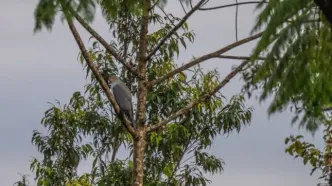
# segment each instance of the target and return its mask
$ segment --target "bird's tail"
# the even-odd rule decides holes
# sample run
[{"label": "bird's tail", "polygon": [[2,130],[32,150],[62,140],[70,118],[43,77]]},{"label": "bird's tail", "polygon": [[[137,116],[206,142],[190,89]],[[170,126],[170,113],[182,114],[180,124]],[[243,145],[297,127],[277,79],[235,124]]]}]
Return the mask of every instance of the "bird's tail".
[{"label": "bird's tail", "polygon": [[132,125],[135,129],[136,124],[135,126],[134,114],[133,116],[133,111],[125,110],[127,111],[123,111],[126,117],[132,122]]}]

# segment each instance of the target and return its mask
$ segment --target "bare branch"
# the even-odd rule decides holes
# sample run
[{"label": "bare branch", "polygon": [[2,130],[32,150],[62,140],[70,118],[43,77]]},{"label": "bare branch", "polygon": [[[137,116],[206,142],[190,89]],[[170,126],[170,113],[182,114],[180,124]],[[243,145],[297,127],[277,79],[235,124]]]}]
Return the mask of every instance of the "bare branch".
[{"label": "bare branch", "polygon": [[108,99],[111,103],[116,113],[120,118],[122,117],[124,121],[123,123],[125,127],[134,138],[136,135],[134,128],[123,114],[121,115],[120,109],[113,96],[112,95],[108,86],[101,74],[97,68],[93,63],[91,60],[87,50],[85,47],[83,42],[74,24],[72,19],[67,16],[66,15],[67,22],[72,33],[81,51],[83,56],[89,67],[95,76],[105,93]]},{"label": "bare branch", "polygon": [[262,33],[263,32],[256,34],[247,38],[240,40],[229,45],[223,48],[216,51],[202,56],[198,58],[193,60],[186,64],[176,69],[162,77],[158,79],[154,80],[150,82],[149,83],[148,87],[152,87],[154,85],[162,82],[169,78],[170,78],[178,73],[179,73],[187,69],[200,63],[209,59],[216,58],[220,57],[220,55],[236,47],[246,43],[254,40],[260,37],[261,37]]},{"label": "bare branch", "polygon": [[150,7],[148,11],[152,11],[150,10],[154,9],[155,6],[158,6],[158,4],[160,0],[156,0],[156,2]]},{"label": "bare branch", "polygon": [[187,13],[181,0],[178,2],[180,3],[183,10],[186,15]]},{"label": "bare branch", "polygon": [[[242,60],[250,60],[250,57],[248,56],[237,56],[225,55],[222,55],[218,56],[218,58],[227,59]],[[266,58],[260,57],[258,57],[257,60],[266,60]]]},{"label": "bare branch", "polygon": [[[204,8],[199,8],[199,10],[203,11],[214,10],[219,9],[226,8],[234,6],[244,5],[249,4],[257,4],[263,2],[261,1],[250,1],[246,2],[243,2],[231,4],[218,6],[214,7]],[[264,2],[262,3],[269,3],[266,1]]]},{"label": "bare branch", "polygon": [[144,59],[146,59],[147,51],[147,36],[148,32],[149,16],[150,0],[146,0],[144,1],[145,5],[143,9],[143,13],[141,22],[140,35],[139,46],[138,61],[138,65],[139,75],[143,77],[138,83],[138,89],[137,98],[138,102],[137,107],[137,117],[136,121],[137,126],[143,124],[144,116],[145,118],[146,100],[147,91],[146,82],[146,68],[147,61]]},{"label": "bare branch", "polygon": [[194,12],[199,9],[199,7],[207,0],[200,0],[200,2],[190,11],[186,14],[178,24],[174,27],[173,28],[157,45],[146,58],[145,60],[147,61],[151,59],[151,58],[160,48],[167,40],[168,39],[181,27]]},{"label": "bare branch", "polygon": [[238,41],[238,11],[239,5],[238,4],[238,0],[236,0],[236,5],[237,3],[236,7],[235,20],[235,29],[236,41]]},{"label": "bare branch", "polygon": [[70,12],[83,27],[95,38],[104,46],[107,51],[108,52],[117,60],[129,70],[130,72],[139,77],[138,73],[130,64],[130,63],[125,61],[125,58],[122,58],[120,54],[119,54],[103,39],[93,28],[88,25],[80,15],[78,15],[76,11],[74,11],[70,6],[69,8]]},{"label": "bare branch", "polygon": [[228,83],[231,79],[249,63],[249,60],[247,60],[241,63],[241,64],[225,77],[225,79],[210,92],[207,93],[203,95],[196,100],[193,101],[186,106],[182,108],[176,112],[170,115],[169,117],[162,121],[157,124],[149,126],[147,129],[148,133],[149,132],[156,130],[161,127],[165,125],[169,122],[175,119],[179,116],[186,113],[192,108],[199,104],[200,103],[205,101],[210,98],[210,97],[216,93]]},{"label": "bare branch", "polygon": [[177,26],[174,24],[174,22],[167,14],[163,9],[163,8],[158,5],[156,6],[162,11],[165,16],[170,22],[173,26]]}]

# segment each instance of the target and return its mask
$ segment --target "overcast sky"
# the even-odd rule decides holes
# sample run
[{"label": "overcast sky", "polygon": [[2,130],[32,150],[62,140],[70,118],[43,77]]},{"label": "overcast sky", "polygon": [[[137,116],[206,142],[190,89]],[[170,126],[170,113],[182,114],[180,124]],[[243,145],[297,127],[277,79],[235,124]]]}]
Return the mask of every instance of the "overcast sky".
[{"label": "overcast sky", "polygon": [[[33,35],[34,22],[33,13],[37,0],[1,0],[0,7],[0,65],[0,119],[0,186],[9,186],[19,179],[19,173],[30,174],[29,168],[31,157],[38,155],[37,150],[31,144],[32,129],[41,129],[40,122],[45,110],[49,108],[48,102],[54,102],[55,98],[66,104],[74,91],[82,90],[85,83],[85,75],[80,64],[77,60],[78,48],[67,26],[58,19],[51,34],[46,31]],[[238,134],[232,134],[228,138],[221,136],[215,141],[212,150],[216,156],[223,158],[226,163],[224,174],[211,177],[213,182],[211,186],[223,185],[228,186],[255,186],[259,185],[280,186],[292,186],[296,185],[307,186],[317,185],[317,176],[309,176],[310,166],[302,166],[301,160],[295,160],[290,156],[284,153],[284,138],[292,134],[305,134],[306,139],[313,142],[320,147],[324,146],[321,137],[322,133],[318,132],[314,138],[304,131],[290,125],[292,113],[286,112],[275,115],[270,118],[266,114],[268,102],[260,104],[254,99],[247,101],[247,105],[255,108],[252,119],[251,126],[245,128]],[[181,53],[178,63],[183,63],[189,60],[193,55],[198,56],[217,49],[235,41],[234,22],[235,8],[230,8],[208,12],[199,12],[189,20],[189,25],[196,33],[195,44],[191,45],[188,50]],[[239,7],[239,38],[243,38],[248,36],[254,22],[254,5]],[[239,61],[223,60],[212,60],[203,64],[204,68],[209,69],[217,67],[223,77],[231,70],[232,65],[239,64]],[[231,81],[222,91],[226,95],[238,94],[242,84],[239,76]],[[107,27],[99,13],[92,26],[103,36],[109,36]],[[230,52],[229,54],[248,55],[253,48],[254,41]],[[169,0],[168,10],[180,17],[183,13],[177,1]],[[234,3],[235,0],[211,0],[210,5],[221,3]],[[88,42],[89,35],[80,28],[84,42]],[[81,165],[81,171],[89,170],[88,165]]]}]

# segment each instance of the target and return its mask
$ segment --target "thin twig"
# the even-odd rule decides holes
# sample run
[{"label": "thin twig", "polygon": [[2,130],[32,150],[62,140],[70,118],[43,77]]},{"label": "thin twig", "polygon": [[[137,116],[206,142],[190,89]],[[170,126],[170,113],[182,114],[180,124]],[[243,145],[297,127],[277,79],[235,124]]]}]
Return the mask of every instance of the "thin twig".
[{"label": "thin twig", "polygon": [[[204,11],[213,10],[225,8],[235,6],[250,4],[256,4],[261,3],[263,2],[261,1],[250,1],[248,2],[243,2],[231,4],[218,6],[214,7],[204,8],[199,8],[199,10]],[[269,3],[266,1],[264,2],[263,3]]]},{"label": "thin twig", "polygon": [[166,10],[162,10],[164,9],[158,5],[156,6],[162,11],[165,16],[170,22],[173,26],[177,26],[173,23],[175,22],[169,17],[165,11]]},{"label": "thin twig", "polygon": [[145,60],[147,61],[151,59],[151,58],[160,48],[177,30],[181,27],[194,12],[207,0],[200,0],[200,2],[190,11],[186,14],[176,26],[171,29],[171,30],[157,45],[150,53],[146,58]]},{"label": "thin twig", "polygon": [[192,10],[193,8],[192,0],[189,0],[189,3]]},{"label": "thin twig", "polygon": [[193,60],[186,64],[170,72],[164,76],[160,78],[149,82],[149,83],[148,87],[152,87],[154,85],[162,82],[169,78],[170,78],[179,73],[191,67],[196,65],[209,59],[216,58],[220,57],[220,55],[236,47],[246,43],[254,40],[260,37],[261,37],[262,33],[263,32],[256,34],[247,38],[240,40],[229,45],[216,51],[202,56],[198,58]]},{"label": "thin twig", "polygon": [[179,1],[183,10],[186,15],[187,13],[181,0]]},{"label": "thin twig", "polygon": [[159,0],[158,0],[147,10],[150,11],[156,6],[158,6]]},{"label": "thin twig", "polygon": [[211,91],[201,96],[197,99],[193,101],[186,106],[180,109],[176,112],[172,114],[164,120],[154,125],[150,125],[147,129],[148,133],[149,132],[156,130],[161,127],[165,125],[169,122],[173,120],[179,116],[186,113],[192,108],[199,104],[199,103],[203,102],[208,99],[226,85],[231,79],[249,63],[249,60],[247,60],[241,63],[241,64],[225,77],[225,79]]},{"label": "thin twig", "polygon": [[[225,55],[222,55],[218,56],[218,58],[227,59],[242,60],[250,60],[250,57],[248,56],[237,56]],[[266,58],[258,57],[257,60],[266,60]]]},{"label": "thin twig", "polygon": [[68,7],[70,12],[83,27],[95,38],[104,46],[107,52],[108,52],[123,65],[132,73],[138,77],[139,77],[138,73],[137,72],[130,64],[131,63],[126,62],[124,58],[120,57],[122,56],[116,52],[101,36],[91,27],[86,23],[82,17],[78,15],[76,11],[74,11],[69,5]]},{"label": "thin twig", "polygon": [[235,20],[235,29],[236,41],[238,41],[238,11],[239,5],[238,4],[238,0],[236,0],[236,5],[237,3],[236,7]]}]

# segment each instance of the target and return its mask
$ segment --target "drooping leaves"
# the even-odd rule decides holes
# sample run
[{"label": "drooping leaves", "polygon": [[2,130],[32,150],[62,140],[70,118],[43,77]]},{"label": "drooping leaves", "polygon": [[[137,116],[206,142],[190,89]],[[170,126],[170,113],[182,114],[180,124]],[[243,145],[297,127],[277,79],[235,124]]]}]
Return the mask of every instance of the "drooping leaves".
[{"label": "drooping leaves", "polygon": [[[256,31],[263,26],[266,26],[262,37],[259,41],[253,53],[252,62],[250,68],[244,74],[244,79],[248,82],[244,89],[249,92],[261,87],[263,91],[260,97],[261,101],[265,100],[271,95],[275,96],[269,108],[269,115],[285,109],[289,106],[295,107],[296,115],[293,120],[294,123],[302,116],[300,126],[305,128],[311,132],[315,132],[320,124],[326,119],[321,109],[332,102],[332,88],[330,85],[332,67],[331,62],[331,30],[319,12],[313,1],[309,0],[270,0],[258,16],[257,23],[253,30]],[[263,3],[257,7],[263,8]],[[262,56],[265,59],[261,60]]]}]

